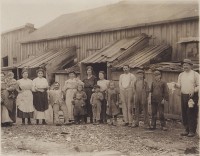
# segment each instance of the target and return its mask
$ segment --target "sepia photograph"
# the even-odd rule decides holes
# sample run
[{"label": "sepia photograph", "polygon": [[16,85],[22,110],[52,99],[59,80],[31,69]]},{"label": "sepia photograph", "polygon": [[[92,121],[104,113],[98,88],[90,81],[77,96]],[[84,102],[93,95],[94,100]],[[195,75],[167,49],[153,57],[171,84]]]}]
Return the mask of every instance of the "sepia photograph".
[{"label": "sepia photograph", "polygon": [[1,152],[1,156],[144,156],[199,156],[199,103],[199,0],[56,0],[1,0],[1,49]]}]

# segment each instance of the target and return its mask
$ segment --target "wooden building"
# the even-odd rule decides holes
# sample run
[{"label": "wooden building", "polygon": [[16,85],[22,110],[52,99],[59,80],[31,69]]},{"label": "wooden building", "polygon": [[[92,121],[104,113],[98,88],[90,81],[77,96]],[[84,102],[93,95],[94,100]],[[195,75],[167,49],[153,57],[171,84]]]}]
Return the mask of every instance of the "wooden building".
[{"label": "wooden building", "polygon": [[21,46],[19,41],[23,39],[25,37],[30,33],[36,30],[33,24],[27,23],[26,25],[16,28],[13,29],[8,31],[2,32],[1,37],[1,65],[2,67],[11,66],[14,64],[18,63],[22,60],[21,57]]},{"label": "wooden building", "polygon": [[29,55],[35,55],[47,49],[68,47],[73,46],[77,46],[77,53],[78,61],[80,61],[101,49],[110,43],[114,41],[129,37],[138,35],[142,33],[153,36],[149,43],[154,45],[161,44],[169,44],[172,48],[172,60],[181,60],[185,57],[182,53],[181,45],[176,43],[181,39],[179,38],[192,36],[193,37],[198,37],[199,31],[199,24],[198,3],[192,2],[172,2],[144,3],[124,1],[111,5],[74,13],[62,15],[34,32],[21,41],[21,53],[24,59],[28,58]]}]

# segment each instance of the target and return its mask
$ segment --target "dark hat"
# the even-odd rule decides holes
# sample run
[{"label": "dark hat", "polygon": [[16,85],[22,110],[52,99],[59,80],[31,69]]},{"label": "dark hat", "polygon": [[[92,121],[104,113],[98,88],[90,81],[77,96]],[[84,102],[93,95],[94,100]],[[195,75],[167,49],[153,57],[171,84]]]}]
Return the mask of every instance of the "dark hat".
[{"label": "dark hat", "polygon": [[76,75],[78,74],[73,70],[70,70],[68,73],[68,74],[73,73]]},{"label": "dark hat", "polygon": [[99,88],[100,90],[100,86],[98,85],[94,85],[94,89]]},{"label": "dark hat", "polygon": [[28,72],[28,69],[27,68],[23,68],[21,74],[25,73],[23,72]]},{"label": "dark hat", "polygon": [[137,70],[136,74],[140,74],[140,73],[144,74],[144,70],[138,69],[140,70]]},{"label": "dark hat", "polygon": [[45,72],[43,68],[38,68],[40,69],[36,70],[36,73],[40,72],[40,71],[44,73]]},{"label": "dark hat", "polygon": [[159,70],[155,70],[153,74],[156,76],[161,75],[161,72]]},{"label": "dark hat", "polygon": [[189,59],[185,59],[180,63],[183,65],[185,63],[192,65],[193,65],[192,61]]}]

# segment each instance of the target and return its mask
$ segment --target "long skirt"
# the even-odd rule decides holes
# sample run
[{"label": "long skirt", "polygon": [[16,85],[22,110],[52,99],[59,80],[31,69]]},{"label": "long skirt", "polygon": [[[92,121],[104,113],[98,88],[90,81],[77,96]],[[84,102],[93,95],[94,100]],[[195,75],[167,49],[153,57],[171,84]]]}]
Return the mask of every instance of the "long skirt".
[{"label": "long skirt", "polygon": [[66,92],[66,102],[65,100],[68,111],[69,116],[69,120],[74,120],[73,109],[74,111],[74,105],[73,107],[72,102],[74,94],[77,90],[78,89],[68,89]]},{"label": "long skirt", "polygon": [[1,99],[2,97],[2,102],[3,106],[5,106],[7,111],[3,112],[6,114],[3,114],[1,115],[3,119],[4,118],[3,115],[8,114],[4,112],[6,112],[8,111],[9,118],[13,121],[11,122],[16,122],[16,100],[11,98],[9,98],[9,92],[6,90],[2,90],[1,97],[2,95]]},{"label": "long skirt", "polygon": [[33,95],[33,104],[35,108],[34,114],[34,118],[37,119],[47,119],[48,113],[48,96],[46,90],[45,92],[41,92],[37,91],[39,92],[34,92]]},{"label": "long skirt", "polygon": [[4,123],[13,122],[10,117],[9,114],[8,109],[3,105],[1,105],[1,123]]}]

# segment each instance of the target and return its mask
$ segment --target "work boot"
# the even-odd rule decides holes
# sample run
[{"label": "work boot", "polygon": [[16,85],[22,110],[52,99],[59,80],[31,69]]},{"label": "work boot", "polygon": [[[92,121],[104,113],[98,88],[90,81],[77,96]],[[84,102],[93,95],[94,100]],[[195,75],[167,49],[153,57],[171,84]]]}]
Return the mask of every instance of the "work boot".
[{"label": "work boot", "polygon": [[110,118],[110,122],[107,124],[112,125],[113,125],[113,118]]},{"label": "work boot", "polygon": [[36,123],[38,126],[39,122],[39,119],[36,119]]},{"label": "work boot", "polygon": [[32,125],[31,120],[32,119],[28,118],[28,125]]},{"label": "work boot", "polygon": [[160,128],[164,131],[167,131],[168,130],[167,127],[164,126]]},{"label": "work boot", "polygon": [[179,135],[183,136],[188,136],[189,132],[187,130],[185,131]]},{"label": "work boot", "polygon": [[194,137],[195,135],[196,134],[192,132],[188,132],[190,133],[186,136],[190,137]]},{"label": "work boot", "polygon": [[139,127],[139,124],[132,124],[132,126],[130,127],[134,128]]},{"label": "work boot", "polygon": [[130,123],[125,123],[125,122],[121,125],[124,126],[128,126],[129,124]]},{"label": "work boot", "polygon": [[114,118],[113,125],[113,126],[117,126],[117,118]]},{"label": "work boot", "polygon": [[46,119],[42,119],[42,123],[43,125],[47,125],[46,121],[44,120]]}]

